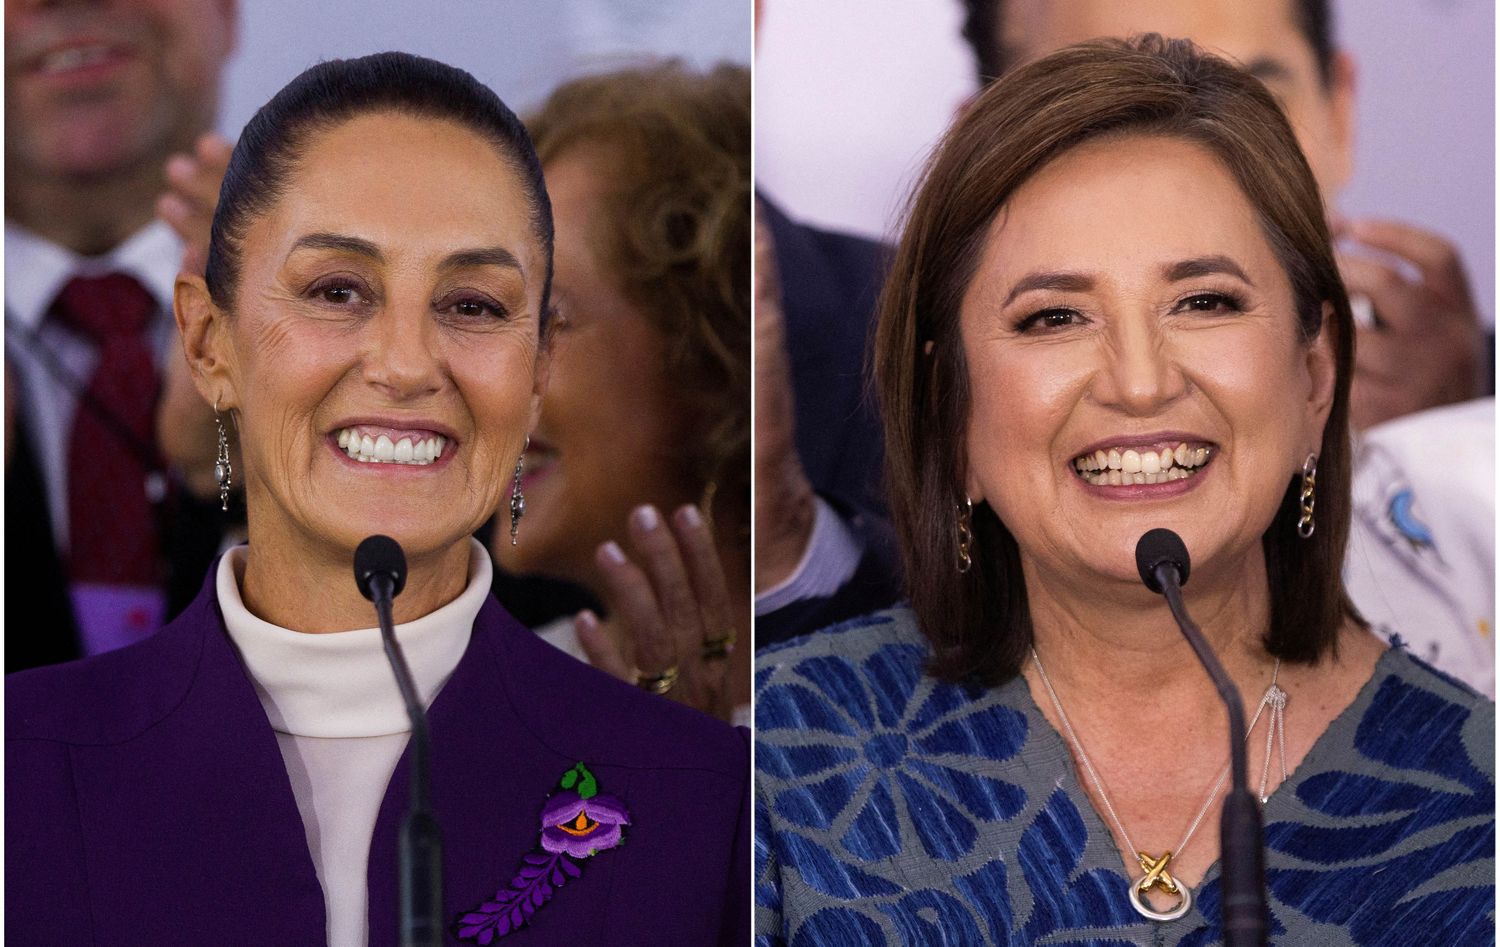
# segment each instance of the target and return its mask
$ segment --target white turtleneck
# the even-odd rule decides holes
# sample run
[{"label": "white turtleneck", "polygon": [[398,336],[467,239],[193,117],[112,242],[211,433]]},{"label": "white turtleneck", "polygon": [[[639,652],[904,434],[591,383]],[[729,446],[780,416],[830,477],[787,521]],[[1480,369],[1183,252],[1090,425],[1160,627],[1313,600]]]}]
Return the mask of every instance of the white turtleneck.
[{"label": "white turtleneck", "polygon": [[[383,649],[378,628],[319,634],[300,633],[261,620],[246,609],[239,593],[247,547],[238,546],[221,557],[215,589],[229,635],[244,663],[279,743],[325,900],[329,947],[364,947],[368,942],[368,855],[376,818],[392,773],[407,743],[411,727]],[[474,622],[491,587],[492,570],[489,555],[481,544],[472,540],[467,587],[456,599],[419,619],[394,627],[424,706],[428,706],[454,670],[467,647]]]}]

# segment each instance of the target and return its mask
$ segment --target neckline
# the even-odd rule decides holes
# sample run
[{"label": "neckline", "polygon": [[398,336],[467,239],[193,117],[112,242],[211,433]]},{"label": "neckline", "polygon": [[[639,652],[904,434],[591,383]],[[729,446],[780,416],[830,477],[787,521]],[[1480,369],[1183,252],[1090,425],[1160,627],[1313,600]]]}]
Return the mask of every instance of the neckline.
[{"label": "neckline", "polygon": [[[245,546],[237,546],[222,557],[215,574],[215,592],[227,633],[275,732],[297,737],[340,738],[385,736],[410,732],[410,721],[393,680],[378,627],[319,634],[304,633],[274,625],[248,611],[239,594]],[[465,589],[455,599],[416,619],[395,625],[395,634],[402,647],[422,704],[430,705],[465,653],[476,618],[489,595],[491,578],[490,558],[482,545],[470,538],[469,573]]]},{"label": "neckline", "polygon": [[[1087,838],[1078,870],[1101,867],[1120,877],[1124,885],[1131,882],[1122,869],[1124,861],[1106,821],[1085,789],[1083,778],[1066,739],[1045,715],[1033,697],[1024,675],[1019,674],[1001,687],[1002,691],[1019,689],[1019,698],[1012,704],[1027,716],[1030,729],[1027,740],[1041,740],[1040,750],[1055,754],[1065,762],[1070,781],[1060,786],[1068,795],[1084,822]],[[1281,801],[1308,777],[1325,769],[1324,758],[1336,749],[1332,742],[1347,730],[1358,725],[1369,705],[1380,682],[1393,672],[1390,666],[1402,651],[1397,647],[1387,647],[1376,662],[1371,674],[1347,706],[1334,717],[1292,771],[1269,795],[1262,809],[1262,825],[1268,824],[1267,814],[1285,807]],[[1192,889],[1196,893],[1220,878],[1222,852],[1208,867]],[[1196,897],[1189,913],[1175,922],[1154,922],[1142,917],[1140,921],[1153,927],[1195,920],[1199,924],[1207,924]],[[1109,858],[1101,857],[1101,849]]]}]

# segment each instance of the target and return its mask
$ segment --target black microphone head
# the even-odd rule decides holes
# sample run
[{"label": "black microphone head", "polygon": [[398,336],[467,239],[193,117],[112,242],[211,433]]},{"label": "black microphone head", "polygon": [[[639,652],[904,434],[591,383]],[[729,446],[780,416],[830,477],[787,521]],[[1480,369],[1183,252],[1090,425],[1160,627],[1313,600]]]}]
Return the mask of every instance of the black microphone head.
[{"label": "black microphone head", "polygon": [[406,562],[403,550],[397,542],[389,537],[377,534],[368,537],[361,542],[355,552],[353,562],[356,581],[363,596],[373,601],[372,578],[379,574],[389,575],[393,583],[392,597],[398,596],[404,588],[406,576]]},{"label": "black microphone head", "polygon": [[1190,569],[1190,561],[1187,549],[1181,538],[1174,531],[1164,528],[1154,528],[1145,533],[1138,541],[1135,552],[1139,574],[1145,584],[1151,591],[1161,594],[1163,590],[1156,577],[1156,568],[1166,562],[1172,565],[1177,569],[1179,586],[1186,584]]}]

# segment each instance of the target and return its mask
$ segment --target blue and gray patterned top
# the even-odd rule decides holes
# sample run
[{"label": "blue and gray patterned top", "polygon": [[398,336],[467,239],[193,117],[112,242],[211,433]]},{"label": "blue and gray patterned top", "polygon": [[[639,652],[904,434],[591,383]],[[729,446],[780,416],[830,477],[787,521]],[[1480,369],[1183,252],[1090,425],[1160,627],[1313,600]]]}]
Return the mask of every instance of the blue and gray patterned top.
[{"label": "blue and gray patterned top", "polygon": [[[908,609],[872,615],[762,652],[756,669],[756,944],[825,945],[903,944],[1204,945],[1221,941],[1217,865],[1196,889],[1193,910],[1175,923],[1151,923],[1133,911],[1116,844],[1082,788],[1065,744],[1038,709],[1021,677],[995,689],[974,690],[938,682],[921,671],[929,650]],[[1381,657],[1372,678],[1264,807],[1273,943],[1327,945],[1494,944],[1495,893],[1494,704],[1395,648]]]}]

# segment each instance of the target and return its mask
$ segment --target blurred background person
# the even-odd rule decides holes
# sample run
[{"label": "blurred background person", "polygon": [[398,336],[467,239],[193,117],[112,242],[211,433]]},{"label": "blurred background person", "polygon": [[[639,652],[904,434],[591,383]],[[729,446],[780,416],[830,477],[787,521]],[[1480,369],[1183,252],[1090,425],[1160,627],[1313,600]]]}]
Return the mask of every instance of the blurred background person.
[{"label": "blurred background person", "polygon": [[[559,88],[527,123],[543,163],[556,220],[557,240],[552,363],[541,414],[522,475],[526,506],[523,533],[514,544],[505,529],[496,530],[492,547],[500,564],[512,573],[562,578],[583,586],[608,608],[604,623],[592,610],[543,630],[553,642],[631,680],[673,669],[680,681],[661,681],[656,688],[726,718],[734,711],[748,724],[750,653],[750,74],[745,67],[723,66],[704,73],[667,64],[576,79]],[[669,630],[663,641],[639,640],[629,628]]]},{"label": "blurred background person", "polygon": [[[899,586],[896,556],[880,484],[881,442],[878,419],[864,382],[865,355],[888,250],[876,240],[801,223],[764,193],[757,193],[755,321],[756,355],[755,463],[756,467],[755,622],[757,648],[891,604]],[[762,0],[754,4],[758,40],[765,23]]]},{"label": "blurred background person", "polygon": [[[1081,39],[1151,32],[1187,37],[1239,63],[1267,84],[1292,122],[1331,208],[1354,179],[1356,70],[1353,56],[1334,43],[1334,5],[1327,0],[1284,0],[1267,4],[1176,2],[1125,5],[1091,0],[970,0],[958,6],[933,7],[932,29],[952,31],[947,39],[882,21],[872,27],[900,31],[904,63],[931,57],[950,65],[963,59],[950,38],[963,34],[980,85],[1020,64]],[[1385,452],[1390,462],[1359,474],[1370,485],[1355,492],[1362,504],[1349,554],[1351,589],[1367,618],[1388,633],[1399,633],[1418,654],[1491,694],[1494,690],[1494,485],[1487,469],[1440,465],[1462,481],[1454,490],[1439,490],[1416,472],[1433,457],[1464,457],[1479,436],[1478,454],[1493,453],[1494,429],[1482,421],[1490,407],[1418,415],[1425,448],[1409,455]],[[1456,247],[1429,229],[1379,217],[1333,215],[1332,224],[1347,250],[1340,257],[1341,271],[1362,315],[1351,413],[1356,429],[1493,392],[1493,335],[1486,336]],[[901,168],[922,140],[913,134],[860,150],[867,176],[838,174],[841,188],[819,187],[832,195],[821,204],[804,194],[788,166],[794,157],[777,144],[798,119],[777,112],[778,89],[791,82],[805,99],[809,77],[796,75],[792,59],[764,62],[763,186],[803,198],[805,208],[835,219],[853,220],[839,202],[859,193],[865,228],[883,229],[882,215],[901,201]],[[901,107],[939,127],[975,82],[940,67],[925,75],[896,78],[906,87],[890,97],[868,100],[867,109]],[[1464,168],[1471,183],[1456,188],[1460,208],[1471,216],[1467,243],[1493,268],[1493,157]],[[1482,125],[1493,130],[1493,81],[1462,84]],[[1413,139],[1388,133],[1373,139],[1367,150],[1384,157],[1386,177]],[[773,4],[770,12],[815,35],[811,18],[831,21],[841,14],[828,8],[804,17]],[[1493,72],[1493,22],[1487,30],[1469,31],[1463,41],[1481,43],[1486,78]],[[1380,193],[1382,214],[1399,187],[1415,191],[1419,183],[1404,179]],[[1493,131],[1475,135],[1474,149],[1493,148]],[[1419,609],[1440,613],[1441,621],[1410,622]],[[1371,69],[1397,73],[1401,63],[1380,58]],[[925,111],[900,101],[900,96],[928,96]],[[874,201],[868,192],[883,179],[891,195]],[[1451,539],[1443,535],[1450,524],[1465,524]],[[865,127],[883,130],[889,123],[870,118]],[[1361,23],[1368,29],[1371,10],[1360,7]],[[832,71],[862,90],[868,83]],[[1411,445],[1413,440],[1396,435],[1392,444]],[[866,48],[862,63],[880,61]],[[1387,437],[1377,429],[1367,436],[1379,442]],[[1478,284],[1487,295],[1492,278]]]},{"label": "blurred background person", "polygon": [[[182,258],[182,246],[167,225],[153,219],[172,153],[191,150],[216,119],[224,64],[236,45],[236,9],[231,0],[176,0],[157,4],[10,3],[6,8],[6,381],[14,434],[6,454],[7,582],[14,591],[7,604],[6,667],[8,671],[110,650],[149,635],[186,604],[218,545],[221,521],[208,503],[194,500],[157,450],[155,415],[165,365],[180,357],[170,311],[172,286]],[[199,402],[183,416],[201,430],[212,414]],[[38,608],[54,619],[41,626],[21,618]]]}]

